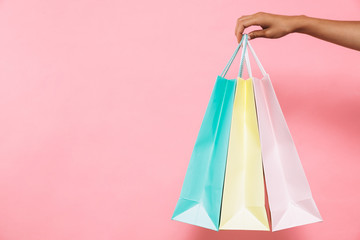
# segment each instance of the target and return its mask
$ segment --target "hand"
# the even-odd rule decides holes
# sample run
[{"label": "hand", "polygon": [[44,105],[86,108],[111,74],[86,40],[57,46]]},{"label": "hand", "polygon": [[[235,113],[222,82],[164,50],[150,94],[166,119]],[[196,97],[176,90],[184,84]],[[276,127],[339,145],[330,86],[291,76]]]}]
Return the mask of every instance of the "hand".
[{"label": "hand", "polygon": [[284,36],[297,30],[298,22],[297,16],[290,16],[278,15],[260,12],[257,13],[252,15],[245,15],[239,18],[237,22],[235,30],[235,34],[239,43],[242,37],[242,35],[245,29],[250,26],[260,26],[263,30],[256,30],[249,33],[249,39],[252,39],[260,37],[269,38],[279,38]]},{"label": "hand", "polygon": [[263,30],[256,30],[249,33],[249,39],[252,39],[260,37],[269,38],[279,38],[291,33],[296,32],[305,34],[330,42],[346,47],[360,51],[360,21],[344,21],[332,20],[308,17],[304,15],[292,16],[278,15],[260,12],[252,15],[243,16],[238,19],[235,30],[235,34],[239,43],[241,41],[242,35],[245,29],[250,26],[260,26]]}]

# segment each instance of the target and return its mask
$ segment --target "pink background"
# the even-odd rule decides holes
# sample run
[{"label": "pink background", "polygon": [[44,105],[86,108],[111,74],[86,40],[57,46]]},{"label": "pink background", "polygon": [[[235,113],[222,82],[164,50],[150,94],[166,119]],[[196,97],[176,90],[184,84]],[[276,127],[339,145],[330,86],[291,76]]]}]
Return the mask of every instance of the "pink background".
[{"label": "pink background", "polygon": [[[195,140],[217,75],[221,73],[237,44],[234,34],[235,20],[242,15],[263,11],[282,14],[304,14],[316,17],[347,20],[359,20],[360,2],[356,0],[250,1],[166,1],[64,0],[60,1],[32,0],[0,0],[0,240],[121,239],[225,240],[234,239],[302,239],[360,239],[360,193],[358,185],[360,180],[360,127],[360,52],[344,48],[303,35],[293,34],[278,40],[256,39],[252,44],[272,80],[307,175],[316,202],[323,217],[324,222],[277,232],[231,231],[216,232],[170,220],[177,201]],[[232,79],[237,73],[238,57],[227,76]]]}]

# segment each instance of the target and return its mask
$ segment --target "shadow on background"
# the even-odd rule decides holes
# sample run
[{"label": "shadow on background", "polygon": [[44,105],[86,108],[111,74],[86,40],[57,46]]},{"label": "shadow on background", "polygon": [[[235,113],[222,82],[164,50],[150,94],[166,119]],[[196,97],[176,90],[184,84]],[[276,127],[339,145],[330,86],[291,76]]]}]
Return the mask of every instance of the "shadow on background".
[{"label": "shadow on background", "polygon": [[215,232],[211,230],[205,229],[197,229],[192,232],[190,239],[197,240],[239,240],[237,239],[251,240],[302,240],[306,239],[302,233],[301,228],[295,228],[274,232],[257,231],[239,230],[226,230]]}]

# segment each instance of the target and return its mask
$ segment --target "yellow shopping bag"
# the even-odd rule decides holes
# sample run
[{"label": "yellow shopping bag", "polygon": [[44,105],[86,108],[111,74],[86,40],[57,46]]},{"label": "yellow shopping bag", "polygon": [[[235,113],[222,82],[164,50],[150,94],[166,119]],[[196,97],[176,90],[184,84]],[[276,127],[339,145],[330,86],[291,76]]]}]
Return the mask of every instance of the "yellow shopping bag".
[{"label": "yellow shopping bag", "polygon": [[[269,231],[269,225],[265,205],[265,192],[259,132],[258,129],[257,118],[252,79],[251,77],[246,80],[241,77],[243,65],[241,60],[241,65],[239,75],[237,79],[237,84],[234,102],[229,142],[223,193],[222,202],[220,224],[220,229],[259,230],[265,230]],[[249,64],[246,47],[247,41],[244,42],[242,61],[246,57],[246,63]],[[251,76],[250,66],[248,65],[249,76]]]}]

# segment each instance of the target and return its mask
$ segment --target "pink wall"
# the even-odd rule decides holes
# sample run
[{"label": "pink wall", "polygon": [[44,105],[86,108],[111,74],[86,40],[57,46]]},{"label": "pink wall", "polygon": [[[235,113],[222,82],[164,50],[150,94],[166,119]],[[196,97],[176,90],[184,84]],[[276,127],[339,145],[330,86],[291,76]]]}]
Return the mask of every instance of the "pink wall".
[{"label": "pink wall", "polygon": [[[278,40],[253,39],[252,44],[270,75],[298,150],[315,198],[325,222],[277,232],[224,231],[219,233],[170,220],[179,195],[189,159],[216,76],[220,73],[236,47],[234,28],[236,19],[242,15],[262,11],[284,14],[301,14],[332,19],[359,20],[360,2],[356,0],[250,1],[174,1],[156,0],[152,1],[78,0],[48,1],[0,0],[0,239],[8,240],[121,239],[223,240],[234,239],[318,240],[327,239],[360,239],[360,193],[358,185],[360,181],[360,126],[360,53],[305,36],[294,34]],[[237,61],[227,76],[236,76]]]}]

